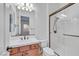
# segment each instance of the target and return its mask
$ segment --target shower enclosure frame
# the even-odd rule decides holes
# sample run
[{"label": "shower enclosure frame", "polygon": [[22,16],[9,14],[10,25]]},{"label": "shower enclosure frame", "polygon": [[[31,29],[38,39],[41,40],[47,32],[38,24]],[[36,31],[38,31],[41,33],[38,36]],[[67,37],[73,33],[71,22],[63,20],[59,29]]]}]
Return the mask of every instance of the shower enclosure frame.
[{"label": "shower enclosure frame", "polygon": [[51,36],[51,32],[50,31],[51,31],[50,27],[51,27],[50,21],[51,22],[50,20],[51,16],[55,15],[56,14],[65,9],[73,5],[74,4],[76,3],[68,3],[68,4],[59,9],[54,12],[50,14],[49,15],[49,25],[48,23],[49,26],[49,48],[51,48],[51,38],[50,40]]}]

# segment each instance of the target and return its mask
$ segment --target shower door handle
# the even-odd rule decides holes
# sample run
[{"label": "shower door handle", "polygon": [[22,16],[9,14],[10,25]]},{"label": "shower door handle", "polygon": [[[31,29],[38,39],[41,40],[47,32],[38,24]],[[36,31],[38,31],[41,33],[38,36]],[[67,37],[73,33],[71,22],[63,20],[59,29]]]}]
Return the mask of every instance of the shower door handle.
[{"label": "shower door handle", "polygon": [[62,34],[65,36],[77,37],[79,37],[79,35],[75,35],[67,34]]}]

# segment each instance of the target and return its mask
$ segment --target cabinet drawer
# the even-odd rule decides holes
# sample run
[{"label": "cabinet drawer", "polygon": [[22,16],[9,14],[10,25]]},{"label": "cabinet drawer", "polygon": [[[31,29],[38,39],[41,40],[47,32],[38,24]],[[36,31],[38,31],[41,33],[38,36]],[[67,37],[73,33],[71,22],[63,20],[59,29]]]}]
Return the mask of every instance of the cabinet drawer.
[{"label": "cabinet drawer", "polygon": [[39,44],[32,44],[31,47],[31,49],[34,49],[39,48]]},{"label": "cabinet drawer", "polygon": [[13,54],[15,54],[19,52],[19,48],[13,48],[11,49],[10,50],[10,55]]},{"label": "cabinet drawer", "polygon": [[27,51],[25,50],[30,50],[30,45],[26,45],[28,46],[24,46],[20,47],[20,52]]}]

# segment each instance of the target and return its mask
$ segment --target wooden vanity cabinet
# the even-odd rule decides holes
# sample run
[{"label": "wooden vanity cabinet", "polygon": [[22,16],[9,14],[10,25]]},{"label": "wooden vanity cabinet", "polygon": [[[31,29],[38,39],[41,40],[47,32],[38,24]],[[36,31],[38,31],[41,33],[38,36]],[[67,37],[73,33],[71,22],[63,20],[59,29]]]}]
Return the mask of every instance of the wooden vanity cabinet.
[{"label": "wooden vanity cabinet", "polygon": [[9,49],[8,51],[10,52],[10,56],[40,56],[42,51],[40,44],[38,43],[39,44],[34,44],[22,46]]}]

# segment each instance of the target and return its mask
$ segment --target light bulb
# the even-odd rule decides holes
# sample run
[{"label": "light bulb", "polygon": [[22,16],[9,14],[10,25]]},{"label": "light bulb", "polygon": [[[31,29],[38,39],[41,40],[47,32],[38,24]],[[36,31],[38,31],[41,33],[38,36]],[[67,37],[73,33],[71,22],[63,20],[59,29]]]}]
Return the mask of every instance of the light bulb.
[{"label": "light bulb", "polygon": [[26,8],[26,11],[28,11],[28,8]]},{"label": "light bulb", "polygon": [[30,7],[33,8],[33,4],[30,4]]},{"label": "light bulb", "polygon": [[33,9],[33,4],[30,4],[30,9],[33,10],[34,8]]},{"label": "light bulb", "polygon": [[32,10],[33,9],[29,9],[30,13]]},{"label": "light bulb", "polygon": [[21,9],[20,6],[17,6],[18,9]]},{"label": "light bulb", "polygon": [[25,10],[25,7],[22,7],[22,10]]}]

